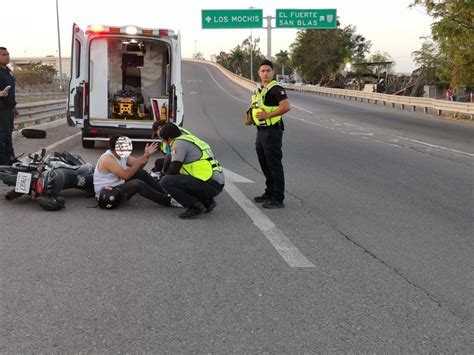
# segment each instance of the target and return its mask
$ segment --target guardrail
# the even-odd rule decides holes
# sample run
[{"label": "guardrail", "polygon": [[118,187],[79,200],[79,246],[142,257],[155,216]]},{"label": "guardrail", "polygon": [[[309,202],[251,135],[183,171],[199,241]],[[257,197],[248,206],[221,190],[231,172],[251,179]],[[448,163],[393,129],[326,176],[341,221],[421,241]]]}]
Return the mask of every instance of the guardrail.
[{"label": "guardrail", "polygon": [[[383,105],[390,104],[392,108],[399,104],[403,110],[407,106],[412,108],[412,111],[416,111],[417,108],[423,109],[426,114],[430,108],[439,115],[444,112],[450,112],[456,114],[468,115],[472,120],[474,115],[474,103],[455,102],[426,98],[401,96],[377,93],[371,93],[367,92],[343,89],[337,89],[307,85],[301,86],[299,85],[287,84],[283,86],[287,89],[303,92],[309,92],[322,95],[346,98],[363,101],[372,102],[376,104],[380,101]],[[257,83],[245,78],[239,76],[226,69],[219,64],[214,62],[189,59],[185,60],[201,63],[206,63],[212,65],[217,68],[230,79],[251,91],[255,90]]]},{"label": "guardrail", "polygon": [[346,98],[363,101],[367,100],[368,103],[372,102],[376,104],[381,101],[383,105],[390,104],[392,108],[399,104],[403,110],[406,106],[411,107],[412,111],[416,111],[417,108],[423,109],[426,114],[430,108],[433,110],[439,115],[443,112],[451,112],[451,113],[468,115],[472,120],[474,113],[474,104],[472,103],[456,102],[426,98],[401,96],[378,93],[374,93],[351,90],[343,89],[336,89],[307,85],[303,86],[290,84],[286,84],[285,88],[292,90],[303,92],[310,92],[322,95]]},{"label": "guardrail", "polygon": [[14,124],[17,129],[21,129],[26,125],[31,123],[38,124],[45,120],[52,120],[57,119],[62,117],[66,114],[66,110],[67,100],[55,100],[45,101],[30,103],[18,104],[16,108],[17,108],[20,114],[18,118],[14,120]]}]

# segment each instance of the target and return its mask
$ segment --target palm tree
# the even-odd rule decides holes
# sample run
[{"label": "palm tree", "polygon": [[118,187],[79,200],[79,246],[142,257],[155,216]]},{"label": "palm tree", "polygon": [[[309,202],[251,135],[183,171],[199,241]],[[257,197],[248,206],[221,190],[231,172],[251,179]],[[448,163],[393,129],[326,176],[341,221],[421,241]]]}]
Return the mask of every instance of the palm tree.
[{"label": "palm tree", "polygon": [[285,65],[288,69],[290,60],[288,51],[279,50],[281,51],[275,55],[276,59],[276,62],[281,65],[282,69],[282,75],[285,75]]}]

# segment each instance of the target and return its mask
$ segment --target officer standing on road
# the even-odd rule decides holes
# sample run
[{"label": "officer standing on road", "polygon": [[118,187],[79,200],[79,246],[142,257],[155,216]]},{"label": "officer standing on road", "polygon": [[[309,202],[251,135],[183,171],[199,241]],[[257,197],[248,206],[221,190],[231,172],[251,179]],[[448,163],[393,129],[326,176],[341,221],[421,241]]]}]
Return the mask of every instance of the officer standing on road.
[{"label": "officer standing on road", "polygon": [[14,118],[20,116],[16,108],[15,91],[15,79],[11,71],[7,66],[10,61],[9,53],[5,47],[0,47],[0,165],[11,165],[16,160],[14,154],[12,139],[13,123]]},{"label": "officer standing on road", "polygon": [[195,218],[205,211],[209,214],[216,206],[216,202],[214,199],[223,189],[225,181],[223,170],[219,163],[215,158],[213,152],[208,144],[192,134],[182,134],[180,128],[172,123],[168,123],[160,129],[159,134],[162,139],[171,149],[171,163],[160,180],[160,186],[187,210],[179,215],[180,218],[187,219]]},{"label": "officer standing on road", "polygon": [[259,162],[263,173],[266,179],[266,188],[264,194],[253,199],[257,202],[264,202],[263,207],[268,209],[283,208],[284,192],[285,185],[284,178],[284,172],[282,162],[282,139],[284,127],[282,117],[283,114],[291,110],[290,104],[285,90],[273,79],[274,75],[273,64],[270,60],[265,60],[260,64],[258,73],[262,83],[263,87],[257,89],[252,97],[252,114],[253,124],[257,125],[256,149]]}]

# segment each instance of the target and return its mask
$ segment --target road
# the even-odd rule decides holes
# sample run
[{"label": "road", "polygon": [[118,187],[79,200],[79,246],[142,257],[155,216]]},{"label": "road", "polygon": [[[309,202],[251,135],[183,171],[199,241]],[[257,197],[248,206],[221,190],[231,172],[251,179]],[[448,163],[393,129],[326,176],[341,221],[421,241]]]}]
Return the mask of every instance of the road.
[{"label": "road", "polygon": [[[11,202],[0,200],[2,230],[0,242],[0,352],[129,352],[142,351],[183,353],[276,352],[469,353],[474,352],[473,321],[474,308],[473,227],[473,148],[474,126],[469,122],[452,121],[361,103],[293,92],[288,92],[293,109],[285,118],[284,157],[287,196],[285,209],[265,211],[250,201],[263,192],[264,181],[254,151],[255,128],[242,124],[250,92],[227,80],[218,70],[204,64],[184,62],[185,126],[210,144],[227,172],[226,189],[217,199],[217,209],[197,220],[183,221],[177,218],[180,209],[160,207],[138,196],[117,210],[107,211],[94,208],[95,202],[78,192],[65,192],[67,209],[56,213],[43,211],[26,198]],[[49,129],[46,141],[15,139],[16,152],[36,149],[77,133],[76,129],[61,126]],[[93,163],[104,150],[104,143],[91,150],[82,150],[77,136],[57,147],[74,151]]]}]

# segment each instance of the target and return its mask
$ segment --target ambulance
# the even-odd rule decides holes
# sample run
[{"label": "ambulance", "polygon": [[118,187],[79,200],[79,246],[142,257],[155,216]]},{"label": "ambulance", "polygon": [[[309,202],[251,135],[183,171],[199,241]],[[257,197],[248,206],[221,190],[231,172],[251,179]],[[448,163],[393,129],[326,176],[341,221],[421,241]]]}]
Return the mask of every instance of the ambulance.
[{"label": "ambulance", "polygon": [[85,32],[74,23],[72,35],[71,74],[67,107],[67,116],[68,124],[82,129],[82,147],[93,148],[96,141],[107,141],[110,136],[117,134],[128,136],[133,141],[151,141],[151,128],[155,120],[163,120],[181,125],[183,121],[183,93],[181,79],[181,58],[180,35],[169,29],[142,28],[135,26],[119,26],[89,25]]}]

